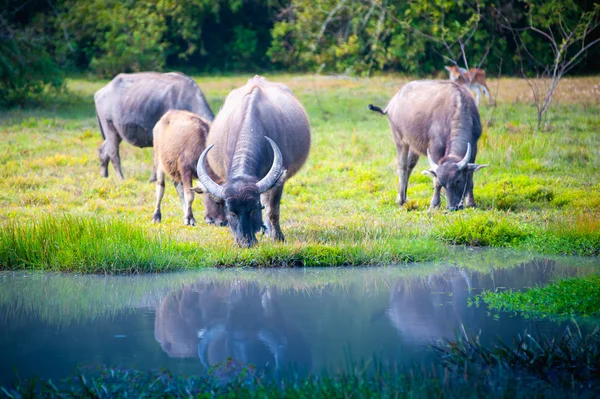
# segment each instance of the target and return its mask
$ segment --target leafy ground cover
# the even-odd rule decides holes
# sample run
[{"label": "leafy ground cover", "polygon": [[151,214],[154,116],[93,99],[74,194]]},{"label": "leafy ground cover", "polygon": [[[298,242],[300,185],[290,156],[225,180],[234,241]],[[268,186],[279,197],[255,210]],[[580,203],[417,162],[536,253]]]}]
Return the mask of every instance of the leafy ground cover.
[{"label": "leafy ground cover", "polygon": [[548,316],[552,317],[561,316],[600,316],[600,276],[595,275],[586,277],[561,280],[557,282],[541,287],[535,287],[523,292],[495,292],[487,291],[481,295],[490,308],[510,312],[519,312],[534,317]]},{"label": "leafy ground cover", "polygon": [[[275,244],[262,237],[257,247],[246,251],[233,246],[229,229],[210,226],[184,227],[179,202],[173,187],[167,186],[161,225],[152,224],[155,186],[147,182],[151,170],[152,150],[120,145],[125,180],[121,181],[111,171],[108,179],[100,178],[96,148],[102,143],[94,115],[92,94],[107,82],[76,77],[67,80],[68,94],[39,108],[0,110],[0,269],[44,269],[104,273],[158,271],[210,266],[343,265],[423,261],[450,257],[448,244],[516,248],[540,253],[599,256],[600,250],[600,159],[597,152],[600,144],[600,85],[598,77],[565,79],[559,87],[552,115],[553,127],[550,131],[535,130],[535,115],[526,83],[517,79],[491,80],[492,95],[498,94],[496,108],[484,103],[481,108],[484,129],[477,161],[491,165],[475,175],[475,196],[480,208],[452,213],[426,211],[432,192],[430,179],[418,173],[426,167],[426,160],[421,158],[409,183],[409,203],[400,209],[394,202],[397,190],[395,151],[385,118],[366,110],[369,103],[384,105],[408,78],[393,76],[359,79],[302,75],[278,75],[268,77],[289,85],[306,108],[311,122],[313,141],[308,163],[285,187],[281,213],[285,244]],[[197,77],[214,111],[218,110],[230,90],[243,84],[249,76]],[[197,198],[194,208],[198,220],[204,209]]]}]

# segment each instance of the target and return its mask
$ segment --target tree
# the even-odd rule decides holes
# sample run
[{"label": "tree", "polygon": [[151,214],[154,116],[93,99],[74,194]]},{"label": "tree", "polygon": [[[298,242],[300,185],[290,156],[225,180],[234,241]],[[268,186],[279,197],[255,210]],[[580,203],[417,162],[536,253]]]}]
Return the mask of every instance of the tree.
[{"label": "tree", "polygon": [[[57,92],[62,90],[64,86],[63,74],[49,51],[51,36],[47,31],[47,21],[39,18],[32,18],[25,5],[20,4],[16,5],[12,2],[4,0],[0,2],[0,105],[9,106],[37,99],[44,94]],[[47,7],[48,3],[39,5],[29,1],[29,7]]]},{"label": "tree", "polygon": [[[545,128],[550,128],[550,107],[552,103],[554,93],[563,76],[569,72],[581,62],[591,48],[600,42],[599,32],[600,22],[600,4],[594,4],[590,9],[586,10],[572,0],[558,0],[546,1],[524,0],[528,12],[522,27],[515,27],[506,16],[499,11],[505,26],[511,32],[518,47],[521,73],[531,88],[537,113],[537,127],[540,128],[545,119]],[[525,65],[526,61],[530,61],[528,69]],[[595,35],[596,39],[589,39]]]}]

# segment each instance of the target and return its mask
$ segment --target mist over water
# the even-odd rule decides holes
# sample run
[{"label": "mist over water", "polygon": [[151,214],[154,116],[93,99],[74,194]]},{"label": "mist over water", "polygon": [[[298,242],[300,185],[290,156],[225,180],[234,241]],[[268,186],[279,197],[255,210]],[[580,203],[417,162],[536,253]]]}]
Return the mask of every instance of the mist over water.
[{"label": "mist over water", "polygon": [[208,270],[189,273],[136,276],[88,276],[42,273],[0,272],[0,385],[7,385],[18,371],[20,378],[37,377],[59,379],[73,373],[78,366],[104,366],[155,370],[163,368],[186,375],[201,375],[214,366],[231,358],[238,364],[255,365],[258,371],[280,376],[292,370],[298,373],[344,370],[348,365],[375,362],[384,366],[409,366],[426,364],[437,358],[430,345],[457,336],[463,324],[468,333],[481,333],[482,343],[494,342],[498,338],[510,342],[515,335],[526,331],[550,335],[563,333],[564,326],[554,322],[529,320],[510,314],[491,314],[485,305],[469,306],[470,298],[486,289],[521,289],[567,277],[588,275],[598,272],[589,262],[578,263],[574,258],[553,260],[524,258],[522,262],[512,257],[510,263],[483,264],[479,267],[432,263],[398,267],[250,270]]}]

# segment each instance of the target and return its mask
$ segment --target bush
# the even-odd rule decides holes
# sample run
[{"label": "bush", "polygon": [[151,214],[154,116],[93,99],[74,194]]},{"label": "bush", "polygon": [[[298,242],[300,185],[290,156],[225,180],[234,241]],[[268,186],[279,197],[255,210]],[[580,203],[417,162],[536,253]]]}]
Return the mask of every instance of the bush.
[{"label": "bush", "polygon": [[64,89],[64,79],[61,71],[46,49],[44,40],[34,37],[32,30],[23,30],[5,25],[0,30],[0,36],[5,36],[0,42],[0,106],[5,107],[16,105],[21,105],[29,101],[39,100],[42,96],[59,92]]},{"label": "bush", "polygon": [[464,212],[442,224],[438,231],[438,234],[442,240],[448,243],[456,245],[485,246],[499,247],[508,246],[517,246],[528,238],[531,235],[526,226],[513,222],[498,214],[486,214],[480,213],[472,214],[468,212]]}]

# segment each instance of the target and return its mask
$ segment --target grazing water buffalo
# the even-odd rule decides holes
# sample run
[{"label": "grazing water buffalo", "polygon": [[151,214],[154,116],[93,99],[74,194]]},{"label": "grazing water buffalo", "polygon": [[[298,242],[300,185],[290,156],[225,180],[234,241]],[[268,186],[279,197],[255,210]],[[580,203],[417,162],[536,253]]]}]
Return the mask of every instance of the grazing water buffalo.
[{"label": "grazing water buffalo", "polygon": [[[266,209],[266,229],[271,239],[283,241],[284,237],[279,224],[280,202],[285,181],[299,170],[307,158],[310,147],[310,129],[306,113],[289,88],[282,84],[270,82],[256,75],[246,85],[231,92],[211,127],[206,148],[199,159],[197,175],[202,185],[196,188],[196,192],[208,192],[224,204],[229,225],[238,245],[249,247],[257,242],[255,235],[263,227],[262,214],[263,204]],[[224,181],[223,185],[216,183],[207,172],[205,160],[218,177]]]},{"label": "grazing water buffalo", "polygon": [[477,143],[482,131],[478,110],[471,95],[465,87],[452,82],[442,81],[415,81],[407,84],[393,97],[385,109],[370,105],[370,109],[387,115],[397,152],[399,181],[397,203],[402,206],[406,201],[408,179],[420,155],[426,154],[431,168],[423,172],[434,179],[434,191],[429,210],[440,207],[440,189],[444,188],[447,195],[447,210],[456,210],[463,207],[463,199],[466,206],[476,206],[473,194],[473,173],[486,165],[474,164],[477,152]]},{"label": "grazing water buffalo", "polygon": [[[153,143],[152,129],[160,118],[170,109],[186,110],[194,113],[210,121],[215,118],[199,87],[191,78],[179,73],[165,73],[145,72],[130,74],[119,74],[107,85],[94,94],[97,120],[104,142],[99,149],[99,154],[102,177],[108,177],[108,162],[112,162],[118,177],[123,178],[120,165],[119,144],[123,139],[133,145],[139,147],[151,147]],[[150,181],[156,179],[154,170]]]},{"label": "grazing water buffalo", "polygon": [[[199,116],[187,111],[170,110],[158,121],[153,130],[154,154],[154,163],[157,175],[156,192],[156,207],[153,217],[154,222],[161,222],[161,203],[164,193],[166,175],[172,178],[182,204],[184,216],[184,224],[193,226],[196,222],[192,212],[192,204],[195,196],[192,190],[192,179],[197,177],[196,166],[200,156],[206,145],[206,140],[210,127],[209,122]],[[205,222],[220,225],[225,224],[225,217],[222,205],[215,202],[208,194],[204,194],[205,216]]]}]

